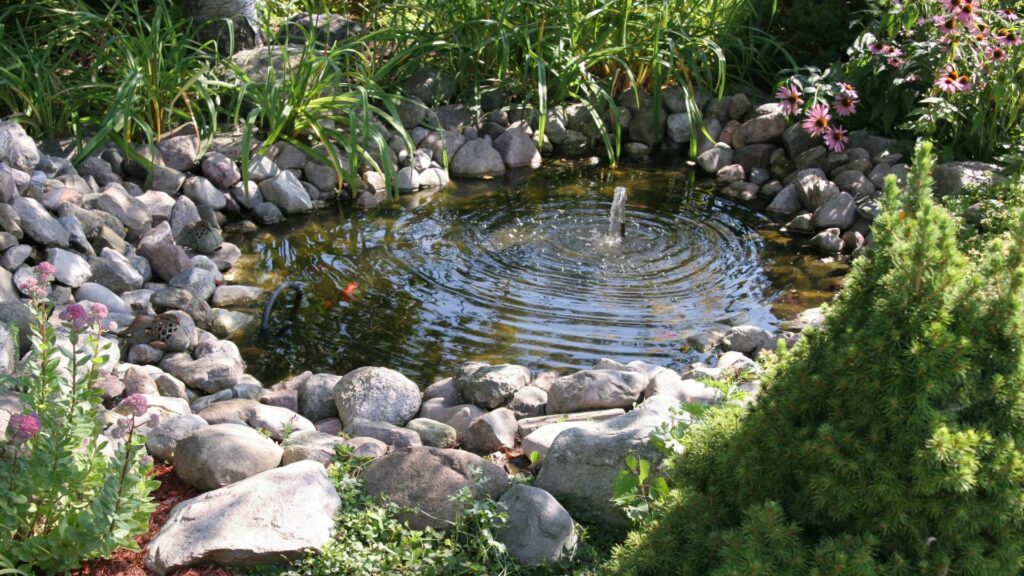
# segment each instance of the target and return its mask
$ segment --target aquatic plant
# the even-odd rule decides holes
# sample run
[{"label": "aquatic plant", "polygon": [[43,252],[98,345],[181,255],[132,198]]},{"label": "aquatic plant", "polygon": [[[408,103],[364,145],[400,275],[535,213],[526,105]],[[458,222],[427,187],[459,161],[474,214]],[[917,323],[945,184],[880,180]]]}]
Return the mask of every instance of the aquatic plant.
[{"label": "aquatic plant", "polygon": [[952,218],[931,198],[931,146],[918,148],[907,191],[900,193],[892,176],[887,183],[883,210],[873,229],[874,241],[867,255],[856,261],[850,282],[829,310],[824,328],[811,332],[767,371],[758,403],[743,417],[743,410],[725,410],[689,430],[684,453],[671,464],[671,476],[678,487],[644,528],[630,535],[606,570],[615,574],[772,574],[776,575],[913,574],[1018,575],[1024,558],[1024,511],[1020,504],[1024,434],[1024,352],[1018,344],[1024,337],[1024,243],[1020,229],[1010,245],[998,238],[977,259],[968,259],[958,250]]}]

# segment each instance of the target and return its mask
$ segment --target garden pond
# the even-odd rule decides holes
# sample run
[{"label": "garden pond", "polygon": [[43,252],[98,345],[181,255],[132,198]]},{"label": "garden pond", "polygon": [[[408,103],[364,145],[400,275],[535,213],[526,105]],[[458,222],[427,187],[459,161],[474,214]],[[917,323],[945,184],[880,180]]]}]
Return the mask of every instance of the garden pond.
[{"label": "garden pond", "polygon": [[[377,365],[395,368],[423,386],[451,373],[456,364],[470,360],[520,364],[541,370],[573,370],[591,367],[602,356],[624,362],[638,358],[676,368],[705,357],[687,338],[744,323],[771,329],[805,309],[832,299],[848,267],[824,259],[804,246],[804,238],[788,236],[755,206],[740,205],[696,184],[691,173],[648,166],[616,169],[563,162],[532,172],[484,182],[454,182],[444,191],[403,196],[399,202],[365,214],[330,210],[228,238],[243,250],[231,281],[258,285],[269,292],[286,280],[306,285],[300,308],[291,310],[293,295],[282,293],[265,336],[254,330],[240,344],[251,374],[268,382],[305,370],[343,374],[359,366]],[[627,188],[625,238],[609,235],[609,209],[616,186]]]}]

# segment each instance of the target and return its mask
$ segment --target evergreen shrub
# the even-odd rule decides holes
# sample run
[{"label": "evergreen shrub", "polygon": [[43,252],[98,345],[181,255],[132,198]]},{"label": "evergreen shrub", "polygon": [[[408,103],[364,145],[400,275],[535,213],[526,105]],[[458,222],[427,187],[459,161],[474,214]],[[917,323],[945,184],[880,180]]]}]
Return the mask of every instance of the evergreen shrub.
[{"label": "evergreen shrub", "polygon": [[671,464],[672,495],[652,520],[628,537],[606,569],[614,574],[759,575],[1020,575],[1024,556],[1024,396],[1022,386],[1024,231],[1018,231],[1011,246],[1000,236],[977,258],[968,258],[958,249],[954,220],[931,198],[931,146],[920,146],[906,192],[899,192],[893,180],[887,181],[883,211],[875,223],[872,250],[855,264],[850,283],[837,298],[822,329],[812,332],[768,369],[758,403],[743,418],[736,408],[725,409],[688,433],[685,452]]}]

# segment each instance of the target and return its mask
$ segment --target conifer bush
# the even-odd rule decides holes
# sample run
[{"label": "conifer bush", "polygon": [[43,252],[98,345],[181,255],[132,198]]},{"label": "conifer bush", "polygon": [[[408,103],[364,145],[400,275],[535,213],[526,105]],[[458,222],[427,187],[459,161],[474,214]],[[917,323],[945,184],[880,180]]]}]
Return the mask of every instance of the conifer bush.
[{"label": "conifer bush", "polygon": [[958,250],[953,219],[931,199],[931,146],[920,146],[906,191],[900,193],[893,181],[887,182],[883,212],[875,223],[872,250],[855,264],[850,282],[830,309],[824,329],[812,332],[768,370],[759,402],[742,418],[730,407],[687,434],[687,451],[671,464],[674,493],[662,509],[618,549],[607,571],[618,574],[757,575],[1019,575],[1024,561],[1024,396],[1022,386],[1024,231],[1017,232],[1014,246],[999,238],[980,257],[968,259]]}]

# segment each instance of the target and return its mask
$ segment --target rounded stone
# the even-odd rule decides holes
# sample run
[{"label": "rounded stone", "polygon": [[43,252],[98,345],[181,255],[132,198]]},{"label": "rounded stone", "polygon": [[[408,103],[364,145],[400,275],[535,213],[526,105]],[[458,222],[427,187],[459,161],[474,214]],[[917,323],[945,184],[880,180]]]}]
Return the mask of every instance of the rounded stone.
[{"label": "rounded stone", "polygon": [[360,418],[373,422],[383,422],[402,427],[417,414],[420,404],[420,391],[416,384],[397,371],[380,367],[362,367],[346,374],[338,381],[333,390],[333,396],[339,417],[346,426]]}]

